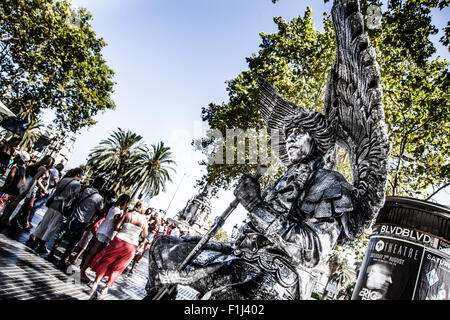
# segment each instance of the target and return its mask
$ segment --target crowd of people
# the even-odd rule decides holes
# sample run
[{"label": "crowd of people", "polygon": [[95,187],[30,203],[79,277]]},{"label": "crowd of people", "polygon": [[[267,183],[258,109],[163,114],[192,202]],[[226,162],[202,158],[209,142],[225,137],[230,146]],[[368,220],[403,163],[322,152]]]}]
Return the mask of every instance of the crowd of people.
[{"label": "crowd of people", "polygon": [[[105,189],[105,180],[101,177],[96,177],[88,181],[82,168],[74,168],[65,172],[62,164],[55,165],[54,160],[51,156],[46,156],[35,162],[25,150],[15,150],[17,143],[13,141],[4,148],[0,147],[1,174],[6,175],[5,183],[0,187],[0,225],[21,229],[31,233],[25,245],[37,253],[45,255],[45,259],[52,262],[61,270],[67,271],[81,259],[80,270],[81,282],[91,287],[90,293],[91,297],[100,298],[105,295],[125,269],[130,266],[128,274],[132,273],[136,266],[145,255],[154,237],[161,234],[180,237],[187,235],[179,227],[161,218],[159,212],[152,208],[145,208],[143,202],[139,201],[131,207],[132,198],[126,194],[117,195],[111,190]],[[37,226],[31,224],[34,214],[41,208],[47,208],[45,213]],[[109,278],[101,291],[97,289],[100,282],[105,277]],[[90,279],[87,272],[88,268],[95,273],[95,279]],[[61,244],[65,244],[62,254],[59,258],[57,252]],[[53,238],[52,248],[46,248]]]}]

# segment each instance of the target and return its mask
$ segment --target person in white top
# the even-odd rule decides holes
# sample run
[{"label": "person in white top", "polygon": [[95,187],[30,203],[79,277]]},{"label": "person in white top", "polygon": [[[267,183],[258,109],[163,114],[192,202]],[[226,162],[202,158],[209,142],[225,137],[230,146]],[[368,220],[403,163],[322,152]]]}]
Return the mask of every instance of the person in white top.
[{"label": "person in white top", "polygon": [[153,209],[149,207],[145,213],[146,216],[149,221],[148,232],[148,236],[140,241],[139,245],[136,251],[135,256],[131,264],[131,267],[128,273],[129,274],[133,273],[133,271],[135,267],[140,261],[145,254],[147,250],[151,243],[153,235],[155,234],[152,232],[151,222],[150,221],[152,220],[151,216]]},{"label": "person in white top", "polygon": [[89,282],[90,280],[87,275],[86,271],[89,267],[94,257],[109,244],[113,236],[114,229],[116,225],[120,220],[123,214],[123,210],[127,208],[131,200],[130,196],[126,194],[122,194],[117,200],[114,204],[109,210],[105,218],[98,228],[96,237],[94,245],[85,253],[82,262],[80,266],[80,274],[82,282]]},{"label": "person in white top", "polygon": [[99,295],[104,295],[113,284],[118,277],[133,259],[138,245],[140,237],[146,238],[148,234],[148,221],[142,209],[139,211],[134,210],[124,214],[119,222],[116,226],[113,238],[108,246],[95,256],[90,266],[92,270],[96,273],[96,278],[92,286],[91,295],[95,294],[99,282],[106,276],[108,279],[105,286]]}]

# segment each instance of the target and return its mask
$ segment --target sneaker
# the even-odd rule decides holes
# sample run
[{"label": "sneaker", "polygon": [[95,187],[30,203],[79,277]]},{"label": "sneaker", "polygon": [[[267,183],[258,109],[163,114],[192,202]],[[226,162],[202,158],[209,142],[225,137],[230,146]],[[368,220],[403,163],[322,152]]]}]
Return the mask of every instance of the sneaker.
[{"label": "sneaker", "polygon": [[31,239],[30,237],[26,242],[25,245],[30,248],[33,249],[34,249],[35,245],[35,243],[36,241]]},{"label": "sneaker", "polygon": [[71,275],[75,273],[76,271],[73,266],[74,265],[69,264],[66,269],[65,272],[67,275]]},{"label": "sneaker", "polygon": [[49,252],[45,246],[38,246],[36,249],[36,253],[41,254],[48,254]]},{"label": "sneaker", "polygon": [[49,255],[51,254],[47,255],[44,259],[50,262],[53,262],[55,260],[55,256],[53,255]]}]

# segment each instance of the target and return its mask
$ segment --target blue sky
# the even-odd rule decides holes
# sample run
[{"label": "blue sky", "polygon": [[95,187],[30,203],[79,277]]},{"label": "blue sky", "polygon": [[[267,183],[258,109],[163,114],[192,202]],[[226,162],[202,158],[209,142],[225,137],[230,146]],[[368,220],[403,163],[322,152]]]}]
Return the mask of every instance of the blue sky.
[{"label": "blue sky", "polygon": [[[307,5],[312,7],[316,27],[321,28],[322,12],[331,10],[331,3],[324,4],[322,0],[301,1],[297,0],[282,0],[275,5],[269,0],[71,0],[75,6],[87,8],[93,15],[92,25],[98,36],[104,38],[108,45],[103,52],[108,64],[116,73],[114,79],[116,84],[113,98],[117,105],[116,110],[97,115],[98,124],[88,129],[82,130],[75,145],[75,151],[67,166],[73,167],[85,162],[89,151],[118,127],[129,129],[142,135],[147,145],[163,141],[172,148],[177,162],[177,174],[173,176],[173,183],[167,184],[167,191],[151,200],[150,206],[166,210],[173,197],[169,210],[169,217],[182,209],[188,199],[198,192],[193,187],[194,181],[202,176],[197,162],[202,156],[193,152],[189,141],[199,136],[207,129],[201,122],[201,109],[211,102],[220,103],[227,101],[226,82],[248,68],[244,58],[258,51],[260,41],[259,32],[270,33],[277,31],[272,17],[281,16],[287,20],[304,14]],[[213,200],[213,214],[220,214],[233,199],[231,192],[222,192],[219,199]],[[239,206],[225,229],[229,231],[233,225],[245,216],[243,209]],[[441,24],[448,19],[449,13],[436,10],[436,23]],[[440,53],[449,56],[444,48]]]}]

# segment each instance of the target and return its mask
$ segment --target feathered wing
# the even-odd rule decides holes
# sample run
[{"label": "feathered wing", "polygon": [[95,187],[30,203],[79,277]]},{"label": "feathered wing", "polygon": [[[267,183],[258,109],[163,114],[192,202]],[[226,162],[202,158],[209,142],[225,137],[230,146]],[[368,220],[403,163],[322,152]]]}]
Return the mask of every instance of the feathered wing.
[{"label": "feathered wing", "polygon": [[384,108],[382,104],[382,90],[380,82],[380,72],[374,49],[370,45],[368,36],[364,31],[364,22],[359,5],[359,1],[353,0],[335,0],[332,10],[333,23],[335,28],[337,43],[337,51],[334,65],[328,77],[325,98],[325,114],[335,131],[337,143],[347,149],[353,173],[353,185],[358,189],[360,196],[366,200],[369,206],[355,218],[359,225],[352,226],[357,229],[361,228],[361,223],[366,223],[375,216],[384,203],[387,178],[387,159],[390,147],[384,117]]},{"label": "feathered wing", "polygon": [[287,153],[285,142],[286,139],[283,128],[283,121],[285,117],[298,114],[302,109],[279,94],[267,81],[262,78],[258,79],[260,98],[260,108],[262,117],[267,127],[268,134],[271,138],[271,143],[272,151],[278,154],[278,156],[282,163],[287,166],[290,162]]}]

